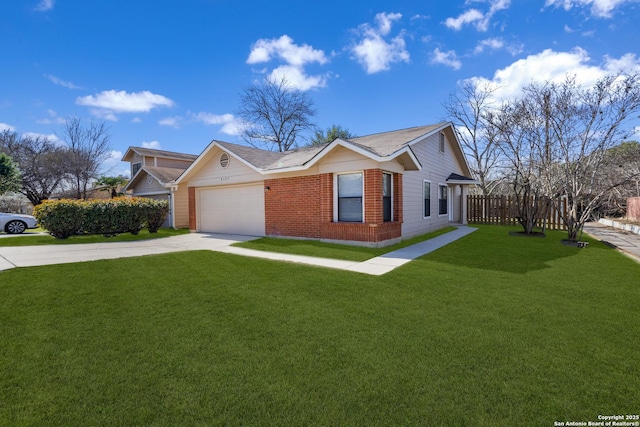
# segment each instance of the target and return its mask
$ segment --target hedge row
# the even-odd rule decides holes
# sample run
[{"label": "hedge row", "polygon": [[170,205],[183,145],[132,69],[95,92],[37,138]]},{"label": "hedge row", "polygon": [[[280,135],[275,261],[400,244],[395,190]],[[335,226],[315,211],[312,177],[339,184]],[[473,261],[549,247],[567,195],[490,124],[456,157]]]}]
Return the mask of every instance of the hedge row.
[{"label": "hedge row", "polygon": [[51,201],[47,200],[34,208],[34,215],[37,219],[39,224],[53,236],[62,239],[79,234],[101,234],[107,236],[128,232],[136,235],[144,226],[152,233],[157,232],[167,216],[169,209],[168,201],[143,198],[120,197],[108,200],[92,200],[88,201],[63,199]]}]

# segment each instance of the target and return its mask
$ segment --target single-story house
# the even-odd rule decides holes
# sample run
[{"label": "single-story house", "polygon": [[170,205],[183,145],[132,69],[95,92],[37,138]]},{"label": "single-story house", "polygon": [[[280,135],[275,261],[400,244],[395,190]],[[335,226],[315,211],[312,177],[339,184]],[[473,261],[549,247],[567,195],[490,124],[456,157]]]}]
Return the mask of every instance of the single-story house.
[{"label": "single-story house", "polygon": [[127,187],[135,195],[148,195],[150,187],[169,196],[172,211],[171,226],[179,228],[188,227],[193,231],[262,236],[281,236],[356,243],[372,246],[388,245],[407,238],[438,229],[452,223],[466,224],[466,197],[469,186],[476,185],[451,123],[446,122],[347,139],[339,138],[328,144],[308,146],[285,152],[275,152],[214,140],[205,149],[183,172],[163,175],[146,161],[134,172],[133,163],[136,154],[149,159],[167,159],[153,150],[131,147],[122,160],[132,162],[132,178]]}]

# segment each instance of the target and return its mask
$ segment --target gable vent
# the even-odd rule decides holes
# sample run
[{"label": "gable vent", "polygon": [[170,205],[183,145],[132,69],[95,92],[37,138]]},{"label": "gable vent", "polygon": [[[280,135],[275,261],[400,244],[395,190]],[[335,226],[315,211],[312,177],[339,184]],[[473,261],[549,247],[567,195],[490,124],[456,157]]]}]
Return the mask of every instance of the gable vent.
[{"label": "gable vent", "polygon": [[220,157],[220,165],[224,168],[226,168],[228,165],[230,160],[229,156],[225,151]]}]

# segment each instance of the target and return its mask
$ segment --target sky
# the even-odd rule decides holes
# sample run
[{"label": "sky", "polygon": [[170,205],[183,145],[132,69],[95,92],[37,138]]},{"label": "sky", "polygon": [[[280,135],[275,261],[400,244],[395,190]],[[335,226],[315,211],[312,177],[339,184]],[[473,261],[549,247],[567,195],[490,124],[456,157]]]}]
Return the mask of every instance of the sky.
[{"label": "sky", "polygon": [[104,122],[110,129],[112,154],[103,166],[105,175],[129,174],[129,168],[120,160],[130,145],[195,154],[200,154],[213,139],[240,144],[237,113],[241,91],[269,76],[286,78],[289,83],[309,94],[317,111],[314,121],[321,130],[337,124],[358,136],[448,121],[442,103],[466,81],[499,85],[502,98],[516,97],[524,86],[534,81],[562,81],[570,74],[587,86],[609,73],[640,71],[640,0],[380,0],[356,1],[128,0],[10,0],[0,4],[0,131],[6,129],[25,135],[45,135],[61,144],[65,119],[78,116],[84,124]]}]

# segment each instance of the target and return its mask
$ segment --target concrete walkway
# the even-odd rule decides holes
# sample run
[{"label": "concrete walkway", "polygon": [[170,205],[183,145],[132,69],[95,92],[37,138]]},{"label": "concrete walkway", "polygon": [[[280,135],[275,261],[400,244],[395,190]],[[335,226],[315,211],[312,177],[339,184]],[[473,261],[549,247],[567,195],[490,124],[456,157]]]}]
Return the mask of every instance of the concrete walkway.
[{"label": "concrete walkway", "polygon": [[612,227],[607,226],[597,222],[585,223],[583,230],[592,237],[605,243],[615,248],[626,255],[639,262],[640,262],[640,235]]},{"label": "concrete walkway", "polygon": [[[112,259],[193,250],[209,250],[238,255],[339,269],[373,275],[381,275],[467,235],[477,229],[460,225],[456,230],[426,241],[361,262],[267,252],[230,246],[234,243],[251,240],[256,237],[200,233],[194,233],[154,240],[127,242],[14,247],[0,247],[0,271],[16,267],[24,267],[90,261],[104,259]],[[13,238],[28,238],[25,236]]]}]

